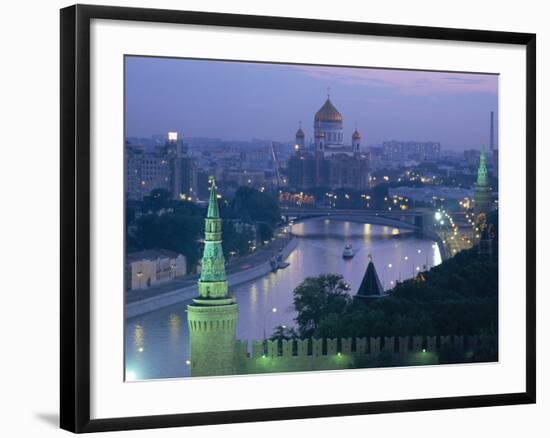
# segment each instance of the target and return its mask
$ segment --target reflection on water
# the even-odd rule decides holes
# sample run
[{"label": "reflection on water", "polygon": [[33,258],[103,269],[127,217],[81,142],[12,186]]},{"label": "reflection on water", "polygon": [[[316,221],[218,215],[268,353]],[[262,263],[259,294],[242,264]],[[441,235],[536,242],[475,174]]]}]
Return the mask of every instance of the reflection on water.
[{"label": "reflection on water", "polygon": [[143,351],[144,341],[144,333],[143,326],[139,324],[137,324],[134,329],[134,343],[135,351],[141,352]]},{"label": "reflection on water", "polygon": [[170,338],[173,343],[177,343],[179,341],[179,337],[181,328],[181,319],[177,314],[173,313],[172,312],[169,316],[170,336]]},{"label": "reflection on water", "polygon": [[[314,220],[293,225],[292,232],[298,236],[298,245],[287,260],[291,265],[287,268],[233,288],[231,292],[236,296],[239,306],[238,339],[263,339],[264,325],[268,336],[277,325],[293,326],[295,314],[292,302],[292,292],[307,276],[316,276],[325,273],[340,273],[351,286],[352,293],[356,292],[368,263],[368,257],[371,253],[384,288],[392,288],[396,281],[409,278],[425,268],[441,263],[440,254],[434,242],[390,227],[331,220]],[[125,349],[127,375],[131,374],[137,379],[180,377],[189,375],[187,365],[189,345],[186,311],[187,301],[137,317],[126,321]],[[342,251],[345,243],[351,243],[356,253],[351,260],[342,259]],[[270,310],[277,309],[275,313]]]}]

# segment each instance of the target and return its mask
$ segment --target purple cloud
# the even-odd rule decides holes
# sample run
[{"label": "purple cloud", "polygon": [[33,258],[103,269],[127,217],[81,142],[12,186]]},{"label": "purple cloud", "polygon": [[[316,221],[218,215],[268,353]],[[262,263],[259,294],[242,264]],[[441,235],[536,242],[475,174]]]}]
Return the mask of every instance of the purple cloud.
[{"label": "purple cloud", "polygon": [[297,66],[291,66],[311,77],[319,79],[353,85],[361,85],[392,90],[401,95],[429,95],[475,93],[483,93],[498,94],[498,76],[493,74],[458,73],[409,70],[401,70],[366,68],[340,68],[316,66]]}]

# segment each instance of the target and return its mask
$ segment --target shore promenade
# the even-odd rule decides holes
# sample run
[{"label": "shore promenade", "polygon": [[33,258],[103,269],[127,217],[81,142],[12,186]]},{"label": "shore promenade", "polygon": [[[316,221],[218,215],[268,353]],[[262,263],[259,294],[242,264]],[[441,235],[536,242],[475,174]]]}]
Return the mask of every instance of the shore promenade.
[{"label": "shore promenade", "polygon": [[[197,281],[201,275],[197,274],[143,290],[125,290],[125,318],[130,318],[194,298],[198,293]],[[297,241],[296,236],[286,235],[276,238],[250,255],[230,261],[225,265],[229,287],[234,286],[250,281],[267,274],[272,270],[270,260],[280,252],[284,261],[296,247]]]}]

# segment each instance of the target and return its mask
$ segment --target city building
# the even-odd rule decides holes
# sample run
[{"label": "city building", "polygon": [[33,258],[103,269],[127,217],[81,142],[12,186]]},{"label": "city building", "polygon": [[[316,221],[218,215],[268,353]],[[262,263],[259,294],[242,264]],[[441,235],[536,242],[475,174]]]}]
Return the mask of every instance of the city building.
[{"label": "city building", "polygon": [[134,200],[141,200],[155,189],[164,189],[169,191],[173,199],[193,198],[197,196],[197,167],[195,159],[189,155],[187,145],[183,143],[176,132],[170,132],[164,145],[147,148],[135,145],[127,144],[125,149],[126,159],[126,189],[127,199]]},{"label": "city building", "polygon": [[480,152],[478,149],[467,149],[469,150],[464,150],[464,159],[467,165],[470,166],[476,166],[479,164]]},{"label": "city building", "polygon": [[287,162],[287,167],[286,171],[287,173],[289,186],[296,189],[309,189],[317,186],[318,184],[316,171],[317,165],[317,161],[314,154],[312,152],[303,150],[297,150],[289,159]]},{"label": "city building", "polygon": [[167,250],[146,250],[138,252],[129,253],[126,258],[127,289],[134,290],[141,290],[185,276],[187,269],[186,256]]},{"label": "city building", "polygon": [[382,148],[384,160],[393,163],[403,163],[409,161],[425,162],[426,161],[436,161],[439,159],[441,151],[440,143],[431,141],[425,142],[408,141],[406,142],[397,141],[396,140],[383,142]]},{"label": "city building", "polygon": [[228,170],[223,173],[224,181],[226,183],[232,183],[236,186],[246,186],[258,188],[272,183],[266,176],[265,171],[236,170]]},{"label": "city building", "polygon": [[355,129],[351,137],[351,144],[344,144],[343,123],[343,117],[331,102],[330,97],[327,97],[326,101],[314,116],[313,132],[314,142],[308,146],[305,142],[305,134],[301,125],[296,133],[294,151],[287,163],[288,185],[296,189],[307,189],[315,187],[365,189],[369,187],[369,155],[361,152],[361,134]]},{"label": "city building", "polygon": [[388,189],[389,198],[400,197],[409,199],[413,205],[431,205],[436,208],[442,208],[450,211],[461,210],[459,203],[467,201],[469,205],[469,200],[473,199],[474,190],[467,188],[455,187],[439,185],[431,185],[422,187],[411,187],[405,186]]}]

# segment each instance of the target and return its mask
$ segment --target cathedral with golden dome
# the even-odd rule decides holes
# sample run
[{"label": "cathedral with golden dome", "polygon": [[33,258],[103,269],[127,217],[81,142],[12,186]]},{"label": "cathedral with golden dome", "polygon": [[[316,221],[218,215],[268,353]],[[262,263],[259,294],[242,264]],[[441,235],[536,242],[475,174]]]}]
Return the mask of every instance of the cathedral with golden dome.
[{"label": "cathedral with golden dome", "polygon": [[328,187],[332,189],[337,188],[367,188],[369,183],[369,161],[367,152],[362,152],[360,146],[361,136],[357,129],[352,133],[351,144],[344,144],[344,126],[343,117],[333,104],[328,94],[327,99],[321,107],[315,114],[313,122],[313,139],[306,143],[306,137],[301,125],[296,133],[295,140],[295,152],[288,163],[289,178],[291,185],[297,188]]},{"label": "cathedral with golden dome", "polygon": [[[315,151],[322,153],[325,157],[337,154],[344,154],[352,156],[360,153],[360,140],[361,136],[356,129],[352,135],[352,141],[350,145],[344,145],[343,121],[343,117],[330,100],[330,94],[324,103],[314,116],[313,133]],[[296,145],[304,139],[304,133],[301,126],[296,134]]]}]

